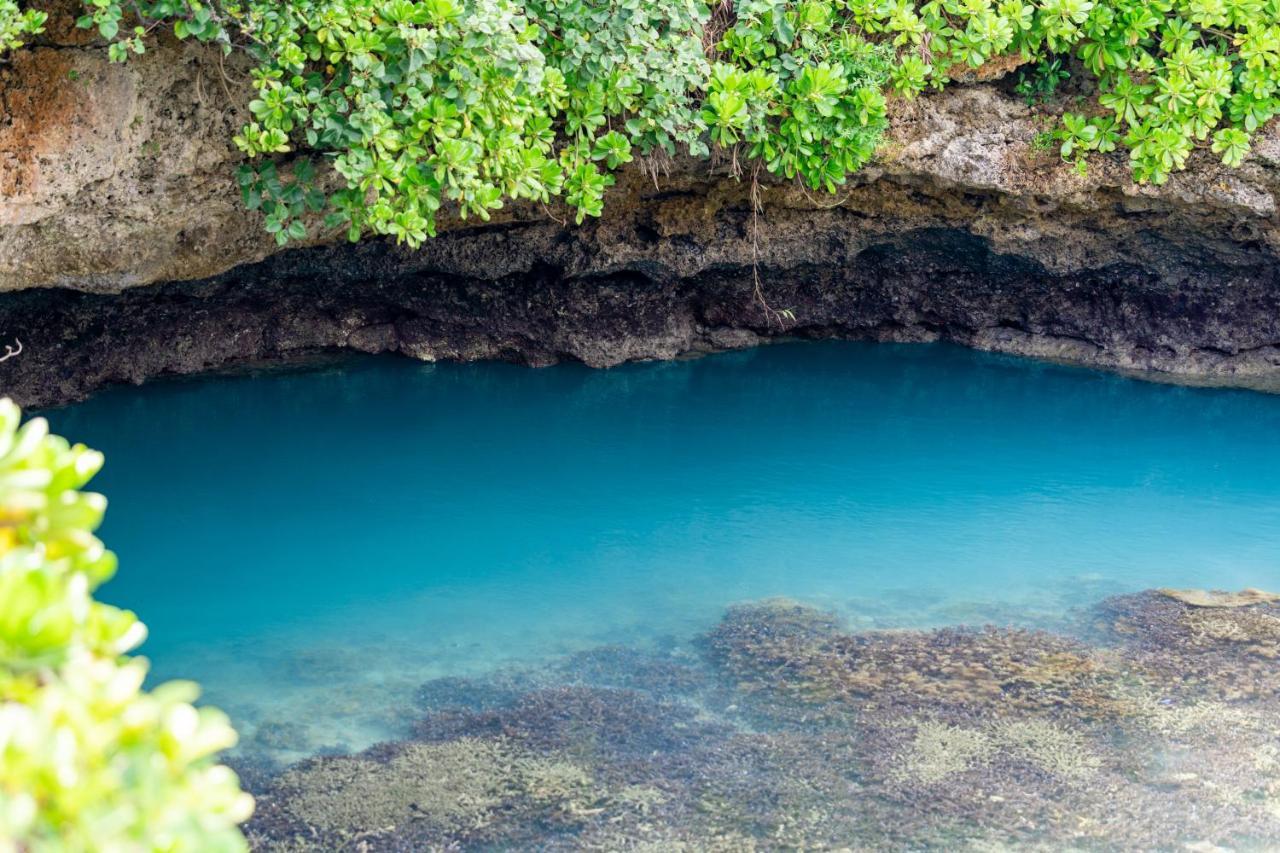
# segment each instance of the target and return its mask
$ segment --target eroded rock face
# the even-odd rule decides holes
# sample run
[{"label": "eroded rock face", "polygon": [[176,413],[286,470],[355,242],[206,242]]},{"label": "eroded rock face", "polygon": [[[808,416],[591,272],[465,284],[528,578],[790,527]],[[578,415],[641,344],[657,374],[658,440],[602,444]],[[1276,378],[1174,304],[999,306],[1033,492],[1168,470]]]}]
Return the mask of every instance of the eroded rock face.
[{"label": "eroded rock face", "polygon": [[[506,359],[537,366],[571,358],[596,366],[751,345],[776,334],[904,341],[950,340],[990,350],[1261,387],[1275,386],[1280,367],[1280,289],[1269,261],[1249,267],[1202,261],[1177,282],[1133,262],[1059,273],[1028,257],[996,253],[991,241],[953,227],[919,227],[916,219],[844,207],[819,211],[774,205],[761,229],[758,291],[751,264],[751,217],[744,187],[710,182],[660,192],[593,225],[567,230],[550,221],[514,222],[446,233],[416,254],[381,243],[296,250],[201,282],[164,284],[106,296],[37,288],[0,297],[0,328],[21,336],[26,350],[0,366],[0,388],[29,405],[77,399],[106,383],[201,371],[254,360],[298,357],[332,349],[401,353],[424,360]],[[1170,244],[1165,259],[1181,248]]]},{"label": "eroded rock face", "polygon": [[220,59],[217,51],[171,40],[123,64],[108,63],[105,47],[72,25],[77,3],[55,3],[46,36],[0,62],[0,291],[50,287],[106,292],[159,281],[205,277],[266,255],[270,243],[258,222],[244,214],[233,175],[240,156],[231,141],[247,114],[246,65],[239,56]]},{"label": "eroded rock face", "polygon": [[751,344],[776,334],[958,342],[979,348],[1218,383],[1280,388],[1280,237],[1274,196],[1280,184],[1280,131],[1264,134],[1243,169],[1223,170],[1206,155],[1160,190],[1132,185],[1123,157],[1097,159],[1085,178],[1032,144],[1044,124],[998,82],[980,83],[894,107],[893,129],[879,160],[834,198],[773,181],[763,188],[764,213],[753,219],[746,177],[735,178],[724,163],[675,161],[655,183],[639,170],[622,175],[600,220],[578,227],[562,224],[562,210],[515,205],[486,224],[446,222],[443,235],[415,253],[376,241],[273,252],[255,215],[242,210],[232,176],[239,157],[229,140],[244,117],[244,69],[198,46],[166,43],[124,66],[110,66],[101,50],[69,36],[18,53],[0,72],[0,342],[22,339],[24,354],[0,364],[0,389],[31,405],[75,400],[103,384],[343,348],[433,359],[504,358],[539,365],[570,357],[598,366]]}]

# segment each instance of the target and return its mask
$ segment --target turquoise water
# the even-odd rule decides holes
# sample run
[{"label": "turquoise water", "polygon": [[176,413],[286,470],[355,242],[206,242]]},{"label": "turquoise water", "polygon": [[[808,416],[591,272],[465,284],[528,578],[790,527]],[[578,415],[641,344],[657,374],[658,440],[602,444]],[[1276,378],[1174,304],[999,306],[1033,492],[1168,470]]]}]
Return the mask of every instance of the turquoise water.
[{"label": "turquoise water", "polygon": [[605,643],[674,648],[713,625],[730,602],[782,595],[838,611],[856,628],[996,623],[1053,627],[1104,596],[1158,586],[1280,587],[1280,397],[1240,391],[1175,387],[939,346],[899,346],[833,342],[780,345],[695,360],[594,371],[574,364],[539,370],[498,364],[424,365],[397,358],[360,360],[325,370],[175,381],[111,391],[48,415],[56,431],[105,451],[108,463],[96,484],[112,501],[102,536],[121,558],[121,572],[102,595],[141,614],[152,633],[143,650],[159,678],[195,677],[239,725],[249,746],[276,721],[304,724],[286,743],[259,737],[257,745],[289,760],[319,749],[355,749],[401,732],[414,691],[427,679],[536,663]]}]

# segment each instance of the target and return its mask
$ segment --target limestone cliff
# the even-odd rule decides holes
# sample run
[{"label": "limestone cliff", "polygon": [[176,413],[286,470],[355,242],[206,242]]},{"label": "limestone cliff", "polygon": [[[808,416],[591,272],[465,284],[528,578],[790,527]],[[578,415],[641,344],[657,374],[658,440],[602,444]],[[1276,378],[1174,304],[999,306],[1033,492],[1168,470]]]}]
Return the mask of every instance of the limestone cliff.
[{"label": "limestone cliff", "polygon": [[1265,132],[1242,169],[1224,170],[1205,154],[1160,190],[1134,186],[1122,156],[1097,159],[1085,178],[1033,144],[1045,121],[1009,93],[1008,81],[977,83],[894,107],[892,130],[879,161],[833,198],[772,181],[763,188],[764,212],[753,222],[747,183],[722,163],[675,161],[655,181],[638,170],[620,176],[600,221],[564,225],[559,210],[515,206],[488,223],[454,223],[417,253],[372,240],[357,246],[326,243],[275,253],[256,216],[242,209],[232,174],[239,158],[229,140],[245,117],[245,68],[198,46],[167,42],[125,65],[109,65],[104,52],[55,19],[51,37],[11,56],[0,72],[0,341],[21,338],[25,351],[0,365],[0,390],[30,404],[72,400],[103,384],[343,348],[398,351],[420,358],[508,358],[541,365],[566,357],[597,365],[743,345],[778,334],[909,340],[947,339],[978,347],[1202,381],[1280,387],[1280,230],[1274,197],[1280,186],[1280,131]]}]

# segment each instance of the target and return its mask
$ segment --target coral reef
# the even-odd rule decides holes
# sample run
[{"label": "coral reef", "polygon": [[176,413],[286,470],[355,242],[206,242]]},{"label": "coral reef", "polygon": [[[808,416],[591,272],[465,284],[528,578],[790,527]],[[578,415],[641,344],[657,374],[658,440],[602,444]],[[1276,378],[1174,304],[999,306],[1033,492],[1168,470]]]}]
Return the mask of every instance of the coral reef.
[{"label": "coral reef", "polygon": [[995,727],[995,741],[1000,747],[1048,772],[1063,778],[1083,778],[1098,768],[1100,762],[1081,734],[1043,719],[1003,721]]},{"label": "coral reef", "polygon": [[473,713],[431,715],[416,724],[415,736],[427,740],[454,737],[460,732],[486,732],[507,737],[543,751],[560,751],[591,761],[623,763],[667,753],[679,754],[716,735],[717,724],[701,715],[694,705],[657,699],[642,692],[604,688],[564,686],[531,691],[510,708]]},{"label": "coral reef", "polygon": [[[1104,643],[1017,629],[849,632],[833,616],[792,601],[774,600],[732,607],[698,644],[703,660],[682,649],[656,651],[613,646],[583,652],[529,671],[504,671],[479,679],[438,679],[423,686],[412,738],[349,756],[317,757],[280,773],[246,776],[259,795],[259,810],[248,828],[255,846],[265,850],[507,849],[643,851],[1108,849],[1271,849],[1280,843],[1280,699],[1259,662],[1278,606],[1251,593],[1242,605],[1208,606],[1154,591],[1105,600],[1090,614]],[[1237,691],[1229,702],[1216,694],[1229,684]]]},{"label": "coral reef", "polygon": [[515,684],[508,684],[496,679],[481,680],[458,677],[442,677],[425,682],[415,694],[415,704],[424,711],[431,713],[449,710],[480,711],[509,706],[524,692]]},{"label": "coral reef", "polygon": [[977,764],[987,764],[997,748],[992,738],[982,731],[930,721],[925,721],[916,726],[915,737],[892,778],[901,779],[927,784],[941,781],[952,775],[969,769]]},{"label": "coral reef", "polygon": [[1105,641],[1115,644],[1124,656],[1147,671],[1168,690],[1199,697],[1210,697],[1228,700],[1276,697],[1280,690],[1280,605],[1273,596],[1252,590],[1251,603],[1237,596],[1232,604],[1205,605],[1206,593],[1191,597],[1170,595],[1167,591],[1150,591],[1132,595],[1112,597],[1099,604],[1093,615],[1093,627]]},{"label": "coral reef", "polygon": [[[404,840],[479,835],[500,816],[507,821],[522,814],[571,819],[575,813],[587,810],[603,795],[595,790],[589,771],[553,756],[534,754],[504,739],[465,737],[439,743],[407,743],[383,747],[360,756],[319,759],[286,771],[276,782],[260,823],[296,843],[313,841],[320,847],[392,835]],[[290,832],[290,827],[306,827],[306,832]]]},{"label": "coral reef", "polygon": [[768,603],[731,608],[722,622],[705,639],[709,655],[745,693],[786,698],[779,708],[785,712],[791,700],[803,700],[833,715],[879,709],[911,714],[923,711],[961,715],[977,711],[999,715],[1018,711],[1039,710],[1082,720],[1126,714],[1129,703],[1127,675],[1113,666],[1108,656],[1066,637],[1019,629],[942,629],[934,631],[883,631],[854,634],[840,632],[834,617],[798,606]]}]

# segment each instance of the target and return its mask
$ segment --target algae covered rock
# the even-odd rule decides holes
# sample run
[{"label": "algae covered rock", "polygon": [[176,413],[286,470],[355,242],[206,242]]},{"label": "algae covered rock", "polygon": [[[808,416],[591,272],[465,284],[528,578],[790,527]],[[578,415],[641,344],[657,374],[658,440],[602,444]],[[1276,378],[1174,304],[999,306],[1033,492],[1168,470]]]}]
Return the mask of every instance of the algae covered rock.
[{"label": "algae covered rock", "polygon": [[415,693],[414,700],[417,707],[427,712],[450,710],[481,711],[508,706],[520,696],[521,691],[517,686],[501,683],[494,679],[482,680],[452,676],[433,679],[423,684]]},{"label": "algae covered rock", "polygon": [[[1089,640],[1021,629],[849,631],[830,613],[781,599],[734,606],[697,644],[700,654],[607,646],[524,671],[501,671],[488,680],[438,680],[425,684],[412,740],[380,745],[357,755],[316,758],[256,783],[260,807],[248,833],[263,850],[638,850],[661,851],[1104,849],[1275,849],[1280,837],[1280,695],[1266,690],[1259,652],[1280,605],[1269,601],[1211,608],[1154,591],[1105,600],[1090,615],[1106,629]],[[1229,684],[1253,686],[1229,701],[1213,693]],[[1185,667],[1202,660],[1193,678]]]},{"label": "algae covered rock", "polygon": [[1099,604],[1094,613],[1094,626],[1105,640],[1115,644],[1125,656],[1149,672],[1169,689],[1230,700],[1280,695],[1280,603],[1273,596],[1253,590],[1233,594],[1207,593],[1170,594],[1166,589],[1110,598]]},{"label": "algae covered rock", "polygon": [[891,708],[904,713],[982,710],[997,715],[1020,709],[1053,710],[1063,715],[1088,718],[1124,714],[1126,708],[1123,673],[1113,668],[1107,656],[1074,640],[1042,632],[1014,629],[943,629],[928,631],[841,632],[834,618],[811,609],[770,605],[733,607],[704,640],[710,657],[744,692],[806,701],[830,714]]},{"label": "algae covered rock", "polygon": [[[874,849],[1155,849],[1200,843],[1257,849],[1280,837],[1280,730],[1274,692],[1249,691],[1251,702],[1228,705],[1201,699],[1197,681],[1168,680],[1166,634],[1135,633],[1142,642],[1118,647],[1041,632],[1012,629],[846,632],[820,611],[770,603],[733,608],[705,640],[709,656],[765,720],[791,729],[820,719],[828,738],[851,738],[850,779],[863,815],[875,815]],[[1206,608],[1155,591],[1108,601],[1101,607],[1153,618],[1147,627],[1177,628],[1184,644],[1209,649],[1226,683],[1257,684],[1241,677],[1269,633],[1273,604]]]},{"label": "algae covered rock", "polygon": [[415,839],[427,844],[432,839],[483,837],[488,827],[499,819],[536,826],[539,819],[584,809],[597,797],[589,771],[555,756],[533,753],[506,739],[465,737],[438,743],[407,742],[376,748],[358,756],[318,758],[286,771],[273,784],[256,829],[271,836],[277,844],[289,838],[304,843],[310,839],[327,839],[319,848],[382,838]]}]

